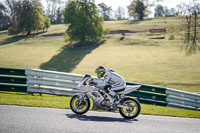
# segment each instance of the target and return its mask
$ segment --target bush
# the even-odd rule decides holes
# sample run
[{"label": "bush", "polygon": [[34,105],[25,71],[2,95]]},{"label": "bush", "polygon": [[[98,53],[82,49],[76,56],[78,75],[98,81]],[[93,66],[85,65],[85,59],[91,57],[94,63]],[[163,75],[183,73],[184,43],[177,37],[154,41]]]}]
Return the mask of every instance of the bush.
[{"label": "bush", "polygon": [[175,38],[175,36],[174,35],[170,35],[169,40],[174,40]]},{"label": "bush", "polygon": [[50,20],[47,16],[44,16],[44,24],[43,31],[46,30],[47,31],[50,26],[51,25]]},{"label": "bush", "polygon": [[11,27],[8,28],[8,33],[9,35],[13,35],[17,33],[16,32],[15,28]]}]

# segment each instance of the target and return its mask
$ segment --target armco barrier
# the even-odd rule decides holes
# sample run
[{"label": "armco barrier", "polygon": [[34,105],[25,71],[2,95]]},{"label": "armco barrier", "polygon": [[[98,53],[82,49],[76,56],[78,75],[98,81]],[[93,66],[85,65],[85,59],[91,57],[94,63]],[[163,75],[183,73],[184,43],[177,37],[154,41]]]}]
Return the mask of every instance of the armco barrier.
[{"label": "armco barrier", "polygon": [[[24,69],[4,68],[0,68],[0,91],[12,91],[19,92],[40,93],[56,95],[72,96],[81,90],[77,90],[77,86],[83,77],[83,75],[74,74],[61,72],[50,71],[37,69]],[[128,96],[132,96],[137,98],[141,103],[157,105],[170,107],[181,108],[196,110],[200,110],[200,94],[191,93],[183,91],[161,87],[142,84],[140,84],[141,86],[138,90],[128,94]],[[140,83],[127,82],[127,85],[138,85]],[[93,77],[95,81],[99,81],[100,79]]]},{"label": "armco barrier", "polygon": [[45,70],[32,69],[28,69],[26,70],[27,80],[27,91],[33,93],[38,93],[53,94],[67,96],[72,96],[76,93],[79,93],[80,91],[81,90],[77,90],[77,86],[83,77],[82,75],[66,73],[62,72],[49,71]]},{"label": "armco barrier", "polygon": [[[135,92],[130,93],[127,95],[137,97],[141,103],[148,104],[158,105],[163,106],[179,108],[182,108],[196,110],[200,110],[200,94],[192,93],[187,92],[173,89],[147,85],[141,84],[142,86]],[[127,82],[127,85],[138,85],[138,83],[135,83]]]},{"label": "armco barrier", "polygon": [[[28,92],[37,93],[41,93],[52,94],[70,96],[74,95],[76,93],[80,92],[80,90],[77,90],[77,86],[80,81],[83,77],[83,75],[74,74],[68,73],[51,71],[34,69],[26,69]],[[196,110],[200,110],[200,95],[192,93],[181,91],[176,90],[162,87],[139,84],[142,85],[138,90],[128,94],[128,96],[132,96],[137,98],[141,103],[172,107],[181,108],[191,109]],[[138,85],[138,83],[127,82],[127,85]],[[94,77],[93,76],[94,80],[100,80]]]},{"label": "armco barrier", "polygon": [[26,80],[25,69],[8,68],[0,68],[0,91],[5,91],[22,92],[27,92]]},{"label": "armco barrier", "polygon": [[[150,104],[163,106],[167,106],[167,102],[166,99],[167,97],[166,92],[166,88],[154,86],[147,85],[141,84],[139,85],[142,85],[137,91],[130,93],[127,95],[137,97],[140,102],[146,104]],[[127,82],[127,85],[138,85],[138,83]]]},{"label": "armco barrier", "polygon": [[190,93],[183,91],[172,89],[167,89],[166,92],[167,96],[166,100],[168,104],[168,107],[185,108],[188,109],[200,110],[200,94]]}]

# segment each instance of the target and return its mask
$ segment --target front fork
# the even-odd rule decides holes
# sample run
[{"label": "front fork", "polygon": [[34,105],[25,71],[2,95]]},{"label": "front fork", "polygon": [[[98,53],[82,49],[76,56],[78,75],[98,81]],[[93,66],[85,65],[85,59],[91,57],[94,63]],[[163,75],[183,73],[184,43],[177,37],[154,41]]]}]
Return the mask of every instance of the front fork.
[{"label": "front fork", "polygon": [[86,97],[87,97],[84,93],[80,93],[76,95],[80,98],[79,99],[78,106],[81,106],[83,104],[85,96]]}]

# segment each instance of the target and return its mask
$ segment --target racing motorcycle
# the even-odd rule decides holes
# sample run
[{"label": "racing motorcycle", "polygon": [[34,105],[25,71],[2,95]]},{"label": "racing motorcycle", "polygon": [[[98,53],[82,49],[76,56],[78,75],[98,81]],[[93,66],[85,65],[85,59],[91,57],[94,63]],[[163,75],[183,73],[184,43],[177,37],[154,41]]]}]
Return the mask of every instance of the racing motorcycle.
[{"label": "racing motorcycle", "polygon": [[90,108],[91,103],[90,102],[89,98],[91,98],[93,102],[93,106],[92,110],[99,110],[114,111],[118,110],[121,115],[122,116],[127,119],[131,119],[135,118],[139,115],[141,110],[141,106],[138,100],[134,98],[130,97],[125,97],[125,94],[127,94],[138,89],[142,85],[126,86],[126,87],[124,91],[120,92],[118,92],[120,99],[119,98],[116,102],[116,99],[108,94],[102,89],[95,87],[95,84],[94,79],[91,78],[91,76],[86,74],[80,82],[78,86],[78,89],[81,90],[81,93],[75,94],[72,98],[70,102],[70,107],[73,112],[80,115],[86,113]]}]

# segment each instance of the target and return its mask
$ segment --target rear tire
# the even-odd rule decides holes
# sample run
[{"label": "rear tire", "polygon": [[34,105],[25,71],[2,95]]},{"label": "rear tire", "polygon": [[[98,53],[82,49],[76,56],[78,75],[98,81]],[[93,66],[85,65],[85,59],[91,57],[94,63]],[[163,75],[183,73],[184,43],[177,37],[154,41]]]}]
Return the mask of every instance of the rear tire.
[{"label": "rear tire", "polygon": [[73,96],[70,102],[70,107],[73,112],[77,114],[83,114],[85,113],[89,110],[90,106],[90,102],[88,97],[84,97],[84,98],[81,103],[80,99],[78,95],[74,95],[76,96]]},{"label": "rear tire", "polygon": [[135,118],[140,114],[141,110],[141,106],[138,100],[137,100],[133,98],[126,98],[122,101],[122,105],[128,106],[133,108],[130,110],[129,110],[122,108],[119,109],[119,113],[122,114],[120,115],[127,119],[131,119]]}]

